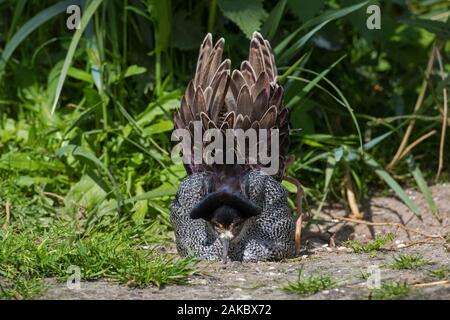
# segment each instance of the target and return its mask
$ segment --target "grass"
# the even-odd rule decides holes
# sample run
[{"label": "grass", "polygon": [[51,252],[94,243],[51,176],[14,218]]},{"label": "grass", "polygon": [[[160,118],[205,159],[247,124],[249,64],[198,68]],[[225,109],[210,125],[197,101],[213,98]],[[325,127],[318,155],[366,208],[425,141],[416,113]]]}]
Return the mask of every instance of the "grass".
[{"label": "grass", "polygon": [[[9,199],[13,205],[11,209],[11,222],[6,230],[0,229],[0,298],[19,299],[32,298],[46,290],[44,279],[50,277],[64,283],[72,274],[68,272],[70,266],[80,267],[82,281],[103,278],[108,278],[139,287],[151,285],[160,286],[184,283],[189,275],[194,272],[196,261],[193,257],[182,259],[157,251],[158,246],[164,245],[165,241],[157,232],[159,228],[154,221],[137,225],[122,219],[110,219],[107,225],[99,224],[91,228],[79,227],[86,224],[86,219],[79,218],[76,222],[61,209],[58,217],[50,217],[41,204],[35,203],[41,198],[35,197],[31,203],[26,197],[16,194]],[[0,224],[5,223],[4,216],[0,214]]]},{"label": "grass", "polygon": [[[45,289],[42,279],[51,275],[64,281],[69,264],[80,264],[84,279],[108,277],[138,285],[181,283],[192,270],[191,260],[177,259],[142,247],[162,244],[170,238],[169,207],[177,187],[186,174],[183,165],[174,164],[170,156],[172,116],[195,69],[198,48],[207,30],[226,39],[225,55],[230,57],[235,67],[248,56],[248,36],[258,25],[273,46],[281,82],[285,89],[284,101],[291,113],[292,132],[290,152],[295,160],[287,170],[291,177],[301,177],[307,202],[346,201],[342,180],[350,168],[350,182],[359,198],[390,189],[417,215],[417,206],[404,191],[405,186],[418,186],[432,212],[438,215],[426,182],[434,180],[440,142],[436,135],[419,144],[388,172],[384,169],[397,151],[407,124],[414,123],[409,142],[415,141],[427,131],[442,131],[441,89],[447,81],[438,77],[426,77],[413,66],[426,66],[432,46],[439,48],[441,57],[449,56],[450,46],[441,44],[436,34],[445,33],[437,26],[432,30],[401,23],[395,29],[383,28],[389,36],[373,37],[344,16],[362,9],[362,2],[350,7],[328,0],[311,11],[293,5],[279,6],[273,1],[254,1],[255,15],[248,15],[247,1],[230,0],[232,12],[213,1],[190,2],[181,0],[93,1],[84,9],[80,31],[67,32],[64,3],[46,0],[32,2],[4,0],[0,4],[0,70],[0,223],[4,223],[5,202],[11,203],[11,222],[6,232],[0,233],[0,294],[5,297],[31,297]],[[438,1],[418,2],[382,6],[383,15],[394,22],[405,16],[414,19],[442,15],[443,7]],[[368,243],[351,241],[346,244],[356,252],[367,252],[373,256],[391,239],[385,234]],[[419,116],[412,109],[424,77],[431,88],[424,97]],[[319,30],[325,47],[311,41]],[[445,152],[444,163],[450,163],[450,152]],[[432,74],[438,74],[439,65],[435,63]],[[443,69],[449,70],[449,63],[444,58]],[[326,278],[309,279],[326,284]],[[450,178],[444,172],[439,181]],[[294,198],[295,190],[290,190],[290,198]]]},{"label": "grass", "polygon": [[380,288],[374,289],[371,292],[371,298],[375,300],[396,300],[401,299],[407,297],[411,292],[411,287],[407,282],[387,281],[386,282],[382,282]]},{"label": "grass", "polygon": [[300,270],[297,281],[291,282],[283,286],[283,290],[288,292],[297,294],[302,295],[310,295],[314,294],[323,290],[330,289],[336,286],[337,281],[328,275],[310,275],[306,276],[302,275],[302,270]]},{"label": "grass", "polygon": [[433,263],[433,262],[424,258],[420,255],[417,254],[413,255],[404,254],[400,254],[394,258],[392,262],[389,263],[389,266],[394,269],[401,270],[405,270],[418,269],[426,265],[434,264]]},{"label": "grass", "polygon": [[450,277],[450,267],[445,265],[442,265],[434,269],[428,271],[427,277],[431,280],[440,280],[445,279]]},{"label": "grass", "polygon": [[395,234],[391,233],[385,234],[377,234],[374,240],[365,243],[355,240],[351,240],[343,242],[342,245],[350,248],[356,253],[371,253],[382,250],[385,245],[395,239]]},{"label": "grass", "polygon": [[135,286],[161,285],[183,283],[194,270],[195,260],[191,259],[180,259],[148,249],[141,248],[146,241],[130,228],[122,225],[120,230],[111,230],[97,231],[87,236],[78,235],[73,232],[73,228],[66,223],[62,222],[53,224],[49,227],[0,232],[0,275],[5,280],[0,292],[0,298],[30,298],[43,291],[45,287],[42,280],[48,277],[54,277],[63,282],[71,275],[67,272],[70,266],[80,267],[82,280],[90,280],[102,278],[116,279],[121,283],[131,283]]}]

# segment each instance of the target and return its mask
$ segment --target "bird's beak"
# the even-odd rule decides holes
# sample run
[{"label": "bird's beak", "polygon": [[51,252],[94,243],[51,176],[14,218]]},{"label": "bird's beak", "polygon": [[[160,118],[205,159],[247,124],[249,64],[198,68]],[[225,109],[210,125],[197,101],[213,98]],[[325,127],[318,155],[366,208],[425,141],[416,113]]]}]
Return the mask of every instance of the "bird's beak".
[{"label": "bird's beak", "polygon": [[228,256],[229,244],[230,240],[227,238],[222,238],[223,250],[222,260],[225,265],[227,262]]}]

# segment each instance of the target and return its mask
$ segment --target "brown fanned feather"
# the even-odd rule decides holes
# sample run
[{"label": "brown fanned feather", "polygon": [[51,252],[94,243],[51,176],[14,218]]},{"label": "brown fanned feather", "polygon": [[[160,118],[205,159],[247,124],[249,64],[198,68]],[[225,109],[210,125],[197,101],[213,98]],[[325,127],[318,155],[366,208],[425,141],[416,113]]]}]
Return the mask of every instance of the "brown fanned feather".
[{"label": "brown fanned feather", "polygon": [[[194,121],[201,121],[203,130],[210,128],[231,129],[279,129],[280,139],[280,153],[279,157],[280,169],[275,178],[283,179],[286,164],[289,141],[289,117],[288,112],[283,103],[283,89],[277,81],[277,71],[271,47],[268,41],[264,39],[260,33],[255,32],[250,42],[249,54],[248,59],[242,62],[239,70],[233,70],[230,76],[230,59],[222,60],[225,41],[222,37],[214,44],[210,33],[206,36],[200,48],[194,79],[189,82],[181,102],[181,108],[175,112],[174,119],[175,127],[189,129],[193,137],[194,134]],[[205,164],[197,165],[192,164],[186,165],[188,173],[203,171],[221,171],[224,176],[254,168],[262,168],[260,164],[250,164],[247,160],[245,164],[237,165],[215,165],[211,167]]]}]

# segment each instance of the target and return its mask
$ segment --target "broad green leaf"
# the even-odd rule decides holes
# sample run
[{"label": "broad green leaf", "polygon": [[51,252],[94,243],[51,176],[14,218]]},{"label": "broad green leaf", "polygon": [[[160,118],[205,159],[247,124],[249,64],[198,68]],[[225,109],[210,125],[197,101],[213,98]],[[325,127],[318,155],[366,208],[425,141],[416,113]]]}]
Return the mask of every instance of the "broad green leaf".
[{"label": "broad green leaf", "polygon": [[169,187],[167,188],[157,189],[143,193],[134,197],[125,200],[124,203],[125,204],[133,203],[139,201],[144,200],[148,200],[162,197],[171,196],[175,195],[177,191],[177,187]]},{"label": "broad green leaf", "polygon": [[422,19],[400,19],[400,22],[407,24],[411,26],[422,28],[437,35],[440,38],[446,40],[450,39],[450,24],[439,21],[430,20]]},{"label": "broad green leaf", "polygon": [[92,0],[89,5],[85,10],[80,22],[80,28],[76,30],[74,35],[72,38],[64,63],[58,82],[51,113],[53,114],[56,108],[62,89],[69,68],[72,62],[73,57],[77,46],[86,27],[89,21],[94,14],[97,9],[102,2],[102,0]]},{"label": "broad green leaf", "polygon": [[[132,217],[133,221],[137,224],[141,224],[143,222],[148,210],[148,200],[139,200],[141,201],[136,201],[136,202],[133,208],[133,213]],[[135,187],[136,195],[138,196],[143,194],[144,192],[141,181],[140,183],[136,183]]]},{"label": "broad green leaf", "polygon": [[295,193],[297,192],[297,188],[295,184],[291,183],[290,181],[284,180],[283,179],[282,184],[286,189],[290,193]]},{"label": "broad green leaf", "polygon": [[68,71],[67,75],[75,79],[79,80],[92,84],[94,83],[93,79],[91,74],[83,70],[72,67],[70,67]]},{"label": "broad green leaf", "polygon": [[263,0],[218,0],[218,5],[225,17],[226,17],[235,23],[243,32],[250,40],[254,31],[259,31],[262,23],[268,16],[267,12],[263,8]]},{"label": "broad green leaf", "polygon": [[364,160],[367,165],[372,168],[377,175],[389,185],[389,186],[397,195],[413,212],[421,220],[421,215],[420,211],[415,202],[411,200],[404,190],[402,188],[388,172],[382,167],[369,155],[365,152]]},{"label": "broad green leaf", "polygon": [[26,176],[21,176],[17,179],[16,183],[18,186],[22,186],[27,187],[36,184],[46,184],[54,182],[54,177],[48,178],[50,177],[42,177],[36,176],[38,177]]},{"label": "broad green leaf", "polygon": [[186,11],[176,11],[173,16],[173,21],[177,21],[172,26],[173,29],[171,37],[171,47],[177,48],[183,50],[197,50],[199,45],[202,41],[205,35],[203,30],[203,26],[196,20],[191,18],[193,16],[188,15]]},{"label": "broad green leaf", "polygon": [[77,156],[89,161],[94,164],[105,173],[108,177],[112,185],[110,188],[114,190],[117,189],[117,184],[115,179],[107,167],[93,154],[87,151],[80,146],[72,145],[68,145],[61,148],[56,151],[56,156],[60,157],[67,154],[70,154],[74,156]]},{"label": "broad green leaf", "polygon": [[146,69],[147,68],[136,65],[132,65],[127,68],[123,77],[124,78],[130,77],[132,76],[141,74],[146,72]]},{"label": "broad green leaf", "polygon": [[159,133],[161,133],[173,130],[174,126],[173,125],[173,121],[171,120],[164,120],[143,129],[143,133],[146,135],[151,135]]},{"label": "broad green leaf", "polygon": [[60,163],[56,161],[52,161],[37,159],[34,158],[32,154],[22,153],[6,153],[1,156],[0,161],[0,169],[8,170],[29,171],[50,171],[57,172],[63,170],[64,166]]},{"label": "broad green leaf", "polygon": [[155,51],[160,53],[163,51],[167,50],[168,46],[170,42],[171,34],[171,26],[172,24],[171,19],[172,15],[171,4],[171,0],[147,0],[148,5],[147,9],[150,14],[150,16],[155,28],[156,44]]},{"label": "broad green leaf", "polygon": [[325,4],[325,0],[315,0],[311,1],[299,0],[289,0],[288,5],[291,11],[303,22],[305,22],[317,15],[324,6]]},{"label": "broad green leaf", "polygon": [[67,209],[77,211],[81,208],[85,209],[87,212],[91,212],[99,203],[103,202],[107,193],[101,186],[88,175],[83,175],[81,179],[75,184],[71,188],[64,198],[64,202]]}]

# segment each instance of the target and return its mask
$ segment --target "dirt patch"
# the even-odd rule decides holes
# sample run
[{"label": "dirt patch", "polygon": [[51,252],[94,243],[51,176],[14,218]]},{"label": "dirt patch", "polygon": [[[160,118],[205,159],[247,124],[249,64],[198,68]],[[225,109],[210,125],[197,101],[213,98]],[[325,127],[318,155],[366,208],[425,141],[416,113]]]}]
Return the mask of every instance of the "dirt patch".
[{"label": "dirt patch", "polygon": [[[380,269],[381,281],[406,281],[412,289],[406,299],[450,299],[450,287],[448,276],[438,280],[430,278],[430,272],[441,267],[450,267],[450,256],[448,239],[428,238],[400,229],[389,227],[374,227],[330,220],[330,216],[341,217],[346,215],[344,208],[325,208],[320,217],[328,221],[312,227],[310,232],[305,234],[304,250],[301,257],[288,261],[264,263],[231,263],[224,265],[218,262],[201,262],[198,266],[196,274],[192,275],[186,285],[175,285],[162,288],[150,287],[143,289],[133,289],[107,280],[88,282],[82,282],[80,290],[70,290],[66,286],[51,279],[47,280],[50,289],[39,297],[45,299],[368,299],[370,293],[366,281],[360,277],[371,266],[376,266]],[[418,192],[408,191],[409,195],[416,201],[423,212],[423,220],[419,220],[408,208],[395,198],[385,197],[374,198],[364,203],[364,219],[368,221],[401,223],[413,229],[432,235],[444,235],[450,232],[450,185],[442,184],[433,187],[432,192],[440,210],[443,220],[440,224],[428,210],[425,202]],[[288,282],[297,280],[300,268],[304,275],[329,275],[337,281],[337,286],[311,295],[301,296],[284,291],[282,287]],[[372,253],[353,253],[338,244],[342,241],[353,239],[367,241],[373,239],[376,233],[386,233],[395,231],[396,237],[389,250],[379,251]],[[418,255],[434,263],[410,270],[394,270],[390,264],[399,254]],[[330,247],[327,238],[313,236],[318,231],[322,234],[330,236],[334,235],[336,247]],[[165,249],[174,251],[173,247]]]}]

